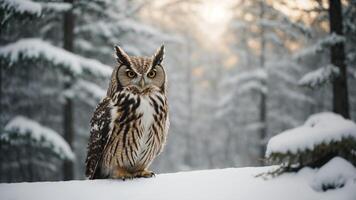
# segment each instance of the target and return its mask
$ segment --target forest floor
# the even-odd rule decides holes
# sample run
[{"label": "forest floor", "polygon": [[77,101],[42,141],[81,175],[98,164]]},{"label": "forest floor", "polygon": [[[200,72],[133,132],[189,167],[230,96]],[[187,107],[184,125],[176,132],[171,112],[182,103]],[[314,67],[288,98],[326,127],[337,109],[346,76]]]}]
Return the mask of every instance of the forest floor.
[{"label": "forest floor", "polygon": [[33,199],[37,200],[44,199],[58,200],[101,199],[129,200],[142,199],[153,199],[157,200],[164,199],[192,199],[196,200],[201,199],[207,200],[211,199],[218,200],[238,199],[245,200],[258,200],[263,199],[280,200],[321,200],[354,200],[356,196],[356,179],[350,182],[341,188],[324,191],[315,191],[311,186],[313,178],[317,171],[309,168],[303,169],[297,173],[291,173],[272,178],[266,180],[261,177],[254,177],[258,174],[271,170],[274,167],[250,167],[246,168],[236,168],[196,171],[172,173],[168,174],[160,174],[153,178],[143,178],[123,181],[119,180],[85,180],[53,182],[21,183],[7,184],[0,184],[0,199],[5,200]]}]

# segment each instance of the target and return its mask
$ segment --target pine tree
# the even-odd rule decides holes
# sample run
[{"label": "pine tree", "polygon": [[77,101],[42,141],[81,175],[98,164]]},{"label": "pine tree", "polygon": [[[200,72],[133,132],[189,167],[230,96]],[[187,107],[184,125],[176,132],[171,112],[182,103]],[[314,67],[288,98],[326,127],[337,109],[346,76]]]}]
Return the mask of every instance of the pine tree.
[{"label": "pine tree", "polygon": [[57,132],[23,116],[16,116],[9,122],[1,132],[0,137],[0,144],[1,172],[0,181],[12,182],[15,181],[32,181],[45,180],[51,174],[55,173],[58,169],[56,165],[53,165],[54,159],[65,160],[74,160],[74,154],[70,147],[62,137]]},{"label": "pine tree", "polygon": [[[64,102],[64,116],[63,121],[55,124],[49,123],[57,129],[61,129],[61,125],[64,121],[63,128],[67,141],[71,144],[74,138],[73,115],[73,98],[87,91],[76,90],[77,95],[72,94],[77,82],[88,77],[95,77],[108,79],[112,71],[111,67],[105,65],[95,60],[82,57],[55,46],[38,38],[27,38],[37,34],[32,31],[27,33],[26,29],[34,27],[21,26],[23,35],[12,34],[13,28],[23,20],[31,20],[34,18],[22,18],[13,11],[11,17],[7,19],[7,23],[12,24],[2,33],[3,43],[4,43],[0,49],[1,75],[1,90],[2,94],[1,103],[1,107],[5,114],[1,116],[1,125],[5,126],[6,122],[12,118],[15,114],[21,114],[33,117],[42,121],[51,120],[50,116],[56,117],[61,114],[61,108],[57,106]],[[40,25],[42,20],[48,20],[55,19],[61,12],[65,11],[70,13],[73,6],[67,3],[38,3],[32,2],[39,7],[44,12],[52,11],[45,16],[49,18],[38,18],[32,22],[36,25]],[[66,34],[64,45],[66,50],[73,50],[73,26],[69,27],[64,26]],[[65,179],[73,179],[73,166],[68,167],[65,174]],[[64,24],[73,23],[70,16],[65,19]],[[2,13],[10,12],[7,7],[2,7]],[[55,26],[59,24],[58,21],[53,20],[50,24]],[[42,112],[46,112],[50,112],[45,114],[49,118],[43,118]],[[41,72],[45,75],[41,77],[34,77]],[[36,177],[42,180],[48,178],[45,174],[43,177]],[[58,87],[58,82],[66,86],[64,87]],[[33,112],[35,108],[40,108],[39,112]],[[8,79],[9,73],[14,78]],[[29,88],[37,90],[28,92]],[[10,101],[17,98],[21,101]],[[16,86],[20,86],[17,90],[13,90]],[[36,16],[44,16],[36,13]],[[70,163],[73,161],[65,160]],[[25,40],[21,37],[27,37]],[[93,87],[97,86],[92,83]],[[97,97],[94,98],[98,101]]]}]

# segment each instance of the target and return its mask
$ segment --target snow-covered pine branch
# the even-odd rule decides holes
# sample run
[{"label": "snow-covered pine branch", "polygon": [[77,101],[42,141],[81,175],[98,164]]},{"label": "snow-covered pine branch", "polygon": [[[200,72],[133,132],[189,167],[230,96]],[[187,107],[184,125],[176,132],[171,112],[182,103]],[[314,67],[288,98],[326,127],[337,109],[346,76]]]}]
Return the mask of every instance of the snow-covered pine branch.
[{"label": "snow-covered pine branch", "polygon": [[66,142],[58,133],[53,130],[23,116],[16,116],[6,125],[3,131],[0,136],[0,142],[12,145],[20,145],[29,144],[33,145],[37,148],[43,148],[50,151],[54,154],[61,159],[66,160],[73,160],[75,156],[69,145]]},{"label": "snow-covered pine branch", "polygon": [[43,9],[44,12],[64,12],[69,10],[72,9],[73,6],[71,4],[62,2],[44,2],[42,3],[41,4],[41,5]]},{"label": "snow-covered pine branch", "polygon": [[285,131],[271,138],[268,143],[265,156],[270,163],[277,163],[289,168],[301,168],[305,166],[319,167],[327,162],[330,155],[339,156],[343,157],[355,165],[356,165],[356,155],[351,152],[356,152],[356,125],[353,121],[346,119],[339,115],[329,112],[312,115],[302,126]]},{"label": "snow-covered pine branch", "polygon": [[222,85],[238,85],[241,83],[247,82],[253,80],[265,81],[268,79],[268,75],[265,69],[256,69],[254,70],[248,71],[240,73],[237,75],[232,77],[225,80],[224,79]]},{"label": "snow-covered pine branch", "polygon": [[42,7],[40,3],[31,1],[29,0],[0,0],[0,10],[6,15],[3,17],[8,18],[9,16],[7,15],[27,15],[40,17],[42,11]]},{"label": "snow-covered pine branch", "polygon": [[3,62],[7,62],[2,64],[4,65],[13,66],[22,60],[30,59],[43,59],[54,64],[50,67],[60,68],[62,71],[67,72],[74,76],[80,76],[86,74],[103,77],[110,77],[112,70],[112,68],[99,62],[99,61],[82,57],[67,51],[61,48],[52,45],[40,39],[34,38],[30,38],[28,39],[21,39],[18,41],[7,45],[0,48],[0,57]]},{"label": "snow-covered pine branch", "polygon": [[268,88],[263,84],[259,81],[255,80],[251,80],[247,82],[242,84],[238,89],[237,91],[240,95],[241,94],[252,91],[256,91],[260,93],[267,94],[268,90]]},{"label": "snow-covered pine branch", "polygon": [[306,56],[310,55],[314,55],[320,53],[324,51],[331,46],[338,43],[345,42],[345,37],[343,36],[338,35],[335,33],[333,33],[317,41],[316,44],[315,44],[302,50],[296,53],[294,56],[295,59],[299,59]]},{"label": "snow-covered pine branch", "polygon": [[78,80],[71,88],[65,91],[64,90],[64,95],[71,98],[75,97],[81,100],[94,107],[95,107],[100,100],[106,95],[106,91],[96,84],[83,80]]},{"label": "snow-covered pine branch", "polygon": [[339,75],[339,69],[335,66],[331,64],[330,64],[326,66],[318,69],[314,71],[310,72],[306,74],[300,79],[298,84],[302,86],[306,86],[312,88],[320,87],[322,85],[328,82],[330,82],[336,77]]}]

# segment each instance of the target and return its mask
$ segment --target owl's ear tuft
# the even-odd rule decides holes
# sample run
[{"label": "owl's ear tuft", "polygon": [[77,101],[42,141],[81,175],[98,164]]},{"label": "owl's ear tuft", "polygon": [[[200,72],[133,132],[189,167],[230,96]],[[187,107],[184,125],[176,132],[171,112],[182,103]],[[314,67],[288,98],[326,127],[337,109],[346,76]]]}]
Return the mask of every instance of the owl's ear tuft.
[{"label": "owl's ear tuft", "polygon": [[161,64],[163,60],[164,56],[164,45],[160,45],[162,46],[158,49],[153,57],[153,63],[152,61],[153,66]]},{"label": "owl's ear tuft", "polygon": [[119,46],[116,46],[115,44],[116,58],[118,62],[119,63],[123,65],[130,66],[130,59],[129,57],[123,49]]}]

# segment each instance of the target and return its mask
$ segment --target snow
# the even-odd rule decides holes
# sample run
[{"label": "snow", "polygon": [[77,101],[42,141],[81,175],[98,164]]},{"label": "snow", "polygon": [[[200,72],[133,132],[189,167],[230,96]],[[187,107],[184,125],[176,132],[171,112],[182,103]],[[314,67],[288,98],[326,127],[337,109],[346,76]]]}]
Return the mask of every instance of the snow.
[{"label": "snow", "polygon": [[43,58],[51,62],[57,67],[62,67],[74,75],[80,75],[85,72],[93,75],[105,77],[111,77],[112,68],[109,66],[103,64],[96,60],[92,59],[85,58],[77,55],[58,47],[56,47],[40,39],[34,38],[28,38],[26,39],[21,39],[18,41],[7,45],[0,48],[0,57],[8,58],[10,66],[14,65],[21,59],[36,59]]},{"label": "snow", "polygon": [[323,143],[327,143],[340,141],[347,138],[351,138],[356,139],[356,125],[353,121],[345,119],[341,116],[337,114],[328,112],[323,113],[315,114],[309,117],[309,119],[302,126],[292,129],[283,132],[271,138],[267,144],[266,157],[268,157],[273,153],[285,153],[290,152],[295,154],[300,151],[309,150],[313,150],[315,146]]},{"label": "snow", "polygon": [[0,3],[0,8],[2,9],[9,10],[16,13],[23,14],[29,14],[33,15],[40,16],[42,11],[42,7],[40,3],[29,1],[31,0],[1,0]]},{"label": "snow", "polygon": [[308,86],[312,88],[318,87],[319,86],[327,82],[329,82],[335,77],[339,75],[339,69],[335,66],[331,64],[330,64],[325,67],[320,68],[314,71],[308,73],[303,76],[300,80],[298,84],[304,86]]},{"label": "snow", "polygon": [[252,91],[256,91],[264,94],[267,94],[268,90],[268,88],[259,81],[249,81],[246,83],[242,84],[238,90],[238,94],[239,92],[240,94]]},{"label": "snow", "polygon": [[79,80],[76,85],[78,86],[78,90],[85,91],[89,93],[94,97],[97,99],[101,99],[106,96],[106,90],[103,89],[99,86],[97,84],[82,80]]},{"label": "snow", "polygon": [[224,199],[222,200],[238,199],[261,200],[259,199],[288,200],[354,200],[356,195],[356,182],[350,182],[342,188],[325,192],[317,192],[310,187],[309,182],[315,175],[318,171],[307,168],[297,173],[284,174],[278,177],[266,180],[260,177],[255,177],[255,175],[270,170],[275,167],[251,167],[249,168],[237,168],[182,172],[167,174],[160,174],[153,178],[143,178],[123,181],[119,180],[95,180],[51,182],[0,184],[0,193],[3,200],[35,199],[38,200],[44,199],[59,200],[84,199],[88,200],[104,199],[108,200],[129,199],[131,200],[152,199],[158,200],[163,199],[196,200],[198,199],[211,200]]},{"label": "snow", "polygon": [[352,181],[356,182],[356,168],[350,163],[344,159],[340,157],[335,157],[319,169],[319,170],[315,175],[311,183],[310,182],[311,187],[317,191],[322,191],[328,189],[328,187],[332,187],[333,189],[342,187]]},{"label": "snow", "polygon": [[53,151],[59,155],[63,158],[69,159],[73,160],[75,156],[70,147],[62,137],[58,133],[51,129],[43,126],[38,123],[23,116],[17,116],[11,120],[5,127],[5,132],[0,135],[0,140],[10,142],[11,144],[11,136],[15,135],[23,135],[21,136],[29,135],[32,140],[39,142],[42,147],[53,149]]},{"label": "snow", "polygon": [[341,42],[345,42],[345,37],[335,34],[337,33],[333,33],[317,41],[316,44],[313,45],[307,48],[305,48],[296,54],[294,57],[297,59],[310,55],[314,55],[322,52],[327,48],[333,45]]},{"label": "snow", "polygon": [[72,98],[75,97],[94,107],[95,107],[102,98],[106,96],[106,91],[96,84],[88,81],[82,80],[78,80],[73,86],[73,87],[63,92],[64,96]]},{"label": "snow", "polygon": [[230,78],[223,82],[224,85],[234,85],[245,82],[251,80],[258,80],[265,81],[268,79],[268,75],[265,69],[256,69],[254,70],[248,71],[240,73],[237,75]]},{"label": "snow", "polygon": [[44,10],[48,11],[63,12],[67,11],[71,9],[72,9],[72,5],[70,3],[58,2],[48,2],[44,3],[41,3],[42,6]]}]

